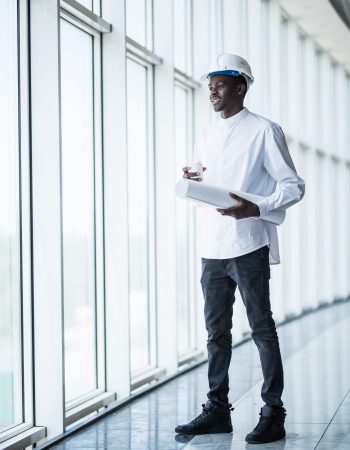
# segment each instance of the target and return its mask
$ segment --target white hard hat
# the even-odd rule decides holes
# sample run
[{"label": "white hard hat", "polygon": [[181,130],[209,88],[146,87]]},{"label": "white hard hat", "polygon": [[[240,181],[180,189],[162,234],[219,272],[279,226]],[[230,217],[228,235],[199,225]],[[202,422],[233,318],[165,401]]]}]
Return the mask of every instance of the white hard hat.
[{"label": "white hard hat", "polygon": [[237,76],[242,75],[246,79],[247,83],[247,91],[254,81],[254,78],[251,72],[251,68],[247,61],[238,55],[222,53],[218,55],[215,62],[211,66],[208,72],[201,76],[200,80],[204,81],[211,76],[221,74],[232,76]]}]

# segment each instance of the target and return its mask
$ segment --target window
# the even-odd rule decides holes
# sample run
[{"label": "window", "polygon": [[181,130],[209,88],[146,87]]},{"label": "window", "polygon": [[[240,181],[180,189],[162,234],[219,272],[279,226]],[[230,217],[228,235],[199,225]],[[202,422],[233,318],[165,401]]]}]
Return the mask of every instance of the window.
[{"label": "window", "polygon": [[261,63],[260,63],[262,78],[261,82],[262,86],[262,108],[263,114],[268,118],[270,114],[271,94],[270,78],[271,74],[271,62],[270,53],[271,49],[270,42],[270,4],[269,0],[263,0],[261,6],[262,7],[261,14],[261,29],[262,33],[261,52]]},{"label": "window", "polygon": [[284,18],[282,18],[280,27],[280,59],[281,63],[280,70],[280,85],[281,113],[281,121],[284,128],[289,126],[289,86],[290,81],[289,78],[289,70],[288,57],[289,53],[288,36],[288,21]]},{"label": "window", "polygon": [[104,390],[104,341],[103,324],[104,318],[103,305],[102,208],[100,120],[99,49],[99,33],[90,33],[61,18],[61,111],[62,145],[62,188],[63,262],[65,392],[66,408],[70,409]]},{"label": "window", "polygon": [[20,240],[20,201],[19,144],[18,137],[19,129],[17,104],[18,103],[17,16],[16,2],[9,0],[0,2],[0,16],[1,20],[0,35],[0,58],[1,62],[0,81],[0,130],[2,142],[0,154],[0,206],[1,210],[0,233],[0,358],[0,431],[3,431],[23,421],[22,400],[22,374],[21,317],[21,270],[20,261],[21,257]]},{"label": "window", "polygon": [[30,243],[30,207],[28,107],[27,50],[27,11],[25,2],[15,2],[11,0],[0,1],[0,59],[1,63],[0,80],[0,129],[2,144],[0,150],[0,207],[1,211],[0,230],[0,443],[33,427],[33,397],[32,378],[33,366],[32,341]]},{"label": "window", "polygon": [[[193,0],[182,0],[174,3],[174,79],[175,159],[175,179],[180,174],[183,166],[191,163],[193,151],[193,135],[194,91],[201,86],[192,78],[193,62]],[[195,210],[191,204],[180,199],[176,198],[175,203],[176,231],[176,297],[177,319],[177,350],[178,366],[182,365],[190,361],[197,356],[196,346],[197,318],[197,289],[195,243]],[[213,39],[210,39],[210,51],[212,58],[221,50],[222,42],[222,0],[215,0],[209,6],[209,31]]]},{"label": "window", "polygon": [[338,81],[337,77],[338,73],[338,68],[337,64],[333,63],[330,67],[330,110],[334,112],[330,116],[330,128],[336,132],[332,133],[334,132],[329,133],[329,145],[332,153],[335,154],[339,152],[339,145],[341,141],[340,136],[341,129],[340,125],[342,120],[339,120],[339,112],[340,102],[338,96]]},{"label": "window", "polygon": [[[344,91],[346,92],[344,93],[346,100],[346,112],[345,117],[349,118],[350,116],[350,76],[348,73],[346,76],[346,85]],[[350,138],[350,127],[346,125],[346,131],[345,142],[347,143],[346,148],[345,158],[349,161],[350,159],[350,144],[349,146]]]},{"label": "window", "polygon": [[[178,355],[179,363],[189,353],[195,349],[196,322],[195,281],[195,258],[194,207],[189,203],[177,198],[176,203],[176,259],[177,317]],[[175,86],[175,162],[176,174],[181,173],[181,168],[192,160],[193,135],[193,89],[176,81]]]},{"label": "window", "polygon": [[192,13],[193,9],[192,0],[179,0],[174,3],[174,41],[175,67],[179,70],[189,75],[192,75],[193,67],[192,61],[193,45],[193,32]]},{"label": "window", "polygon": [[238,0],[238,9],[239,25],[240,33],[239,31],[240,43],[241,54],[243,57],[247,56],[248,50],[249,41],[248,36],[248,5],[246,0]]},{"label": "window", "polygon": [[128,37],[145,47],[153,50],[153,34],[152,30],[153,24],[153,4],[152,0],[126,0],[126,32]]},{"label": "window", "polygon": [[133,379],[156,365],[155,280],[154,239],[154,214],[153,131],[153,67],[140,59],[130,56],[127,60],[127,131],[128,153],[128,220],[129,270],[130,331],[130,347],[131,375]]},{"label": "window", "polygon": [[317,126],[316,125],[316,130],[320,130],[315,135],[316,144],[318,148],[322,148],[323,141],[322,139],[323,135],[322,130],[322,121],[323,113],[322,115],[323,103],[322,87],[323,79],[323,75],[322,54],[319,50],[316,53],[316,69],[315,92],[315,101],[316,105],[315,106],[316,116],[315,118]]},{"label": "window", "polygon": [[218,54],[223,53],[223,33],[224,29],[223,24],[223,0],[214,0],[208,3],[209,9],[210,31],[210,42],[209,40],[210,48],[210,61],[214,61]]},{"label": "window", "polygon": [[[316,248],[317,274],[318,274],[317,295],[318,300],[326,301],[324,297],[326,288],[325,283],[326,275],[325,262],[327,253],[326,250],[325,245],[317,245]],[[315,162],[316,166],[317,182],[318,188],[316,191],[316,204],[321,201],[324,201],[326,193],[326,157],[321,153],[317,153],[316,161]],[[316,238],[316,243],[324,243],[327,229],[326,230],[325,216],[318,208],[317,213],[317,226],[315,230]]]},{"label": "window", "polygon": [[304,143],[306,140],[306,127],[307,123],[306,110],[303,100],[307,98],[306,85],[307,81],[306,76],[307,71],[306,68],[307,61],[306,60],[306,50],[305,48],[306,44],[306,40],[304,35],[298,34],[298,50],[299,48],[298,57],[298,73],[299,81],[300,93],[297,98],[298,106],[298,117],[299,123],[298,125],[299,137]]}]

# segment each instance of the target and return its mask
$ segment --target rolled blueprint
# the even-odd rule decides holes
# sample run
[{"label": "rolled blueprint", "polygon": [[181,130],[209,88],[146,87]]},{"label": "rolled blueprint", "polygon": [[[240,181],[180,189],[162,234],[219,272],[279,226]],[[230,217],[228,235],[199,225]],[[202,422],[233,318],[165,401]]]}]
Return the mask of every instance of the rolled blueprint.
[{"label": "rolled blueprint", "polygon": [[[251,202],[256,203],[265,197],[232,189],[229,190],[224,188],[209,185],[205,183],[192,180],[183,179],[178,181],[175,188],[175,192],[178,197],[218,208],[227,208],[235,205],[238,202],[229,195],[230,192],[235,194]],[[259,219],[279,225],[285,220],[285,210],[280,210],[278,211],[273,211],[265,217],[258,217]]]}]

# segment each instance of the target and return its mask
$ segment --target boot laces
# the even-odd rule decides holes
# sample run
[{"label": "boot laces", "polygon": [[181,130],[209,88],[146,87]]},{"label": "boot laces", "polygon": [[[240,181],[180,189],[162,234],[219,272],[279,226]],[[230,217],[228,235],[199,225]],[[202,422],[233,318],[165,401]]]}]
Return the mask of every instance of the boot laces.
[{"label": "boot laces", "polygon": [[191,421],[191,423],[195,423],[202,420],[205,416],[209,414],[210,410],[210,408],[206,408],[204,403],[203,405],[202,403],[202,411],[196,418]]},{"label": "boot laces", "polygon": [[[206,416],[210,413],[213,408],[211,407],[207,408],[204,403],[203,405],[202,403],[202,411],[196,418],[191,421],[191,423],[196,423],[200,421]],[[232,411],[235,409],[230,407],[230,411]]]},{"label": "boot laces", "polygon": [[263,432],[265,431],[267,426],[273,421],[273,416],[262,416],[260,412],[260,417],[259,421],[254,430],[254,432]]}]

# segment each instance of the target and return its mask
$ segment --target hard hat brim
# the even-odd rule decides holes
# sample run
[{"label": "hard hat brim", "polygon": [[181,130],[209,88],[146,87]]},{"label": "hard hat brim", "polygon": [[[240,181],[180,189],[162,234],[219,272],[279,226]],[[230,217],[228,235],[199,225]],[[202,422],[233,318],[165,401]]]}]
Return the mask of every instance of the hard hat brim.
[{"label": "hard hat brim", "polygon": [[220,75],[220,74],[224,75],[236,77],[240,75],[241,75],[241,73],[237,71],[233,70],[221,70],[217,71],[208,72],[208,73],[201,76],[200,79],[201,81],[205,81],[207,79],[211,77],[209,76]]},{"label": "hard hat brim", "polygon": [[[254,81],[254,79],[252,79],[245,74],[243,74],[237,71],[231,70],[224,70],[222,71],[217,71],[209,72],[205,74],[203,74],[200,78],[201,81],[205,81],[210,78],[211,75],[217,75],[222,74],[224,75],[236,77],[240,75],[244,77],[246,79],[247,85],[247,92],[249,88],[253,83]],[[235,74],[233,73],[234,71],[235,73]]]}]

